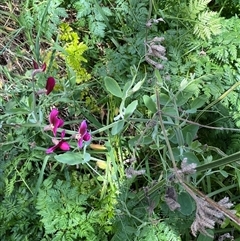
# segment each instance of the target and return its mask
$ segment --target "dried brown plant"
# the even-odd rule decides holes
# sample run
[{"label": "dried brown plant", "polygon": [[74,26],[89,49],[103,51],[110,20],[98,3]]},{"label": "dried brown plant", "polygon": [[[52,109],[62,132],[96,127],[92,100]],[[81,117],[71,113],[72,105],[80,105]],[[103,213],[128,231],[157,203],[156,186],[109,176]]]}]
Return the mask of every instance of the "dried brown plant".
[{"label": "dried brown plant", "polygon": [[230,239],[231,241],[235,240],[233,239],[235,238],[228,233],[226,233],[222,235],[218,238],[218,241],[224,241],[226,239]]},{"label": "dried brown plant", "polygon": [[[207,228],[212,229],[214,228],[215,224],[216,223],[217,223],[221,224],[223,221],[225,217],[223,212],[217,209],[202,198],[196,196],[194,199],[195,199],[196,205],[197,206],[196,211],[196,216],[194,221],[191,226],[191,230],[193,235],[196,237],[198,231],[208,236],[212,236],[206,231]],[[225,197],[217,203],[223,207],[228,209],[232,207],[234,205],[230,202],[228,197]]]},{"label": "dried brown plant", "polygon": [[136,170],[132,167],[130,167],[126,169],[125,172],[127,178],[131,178],[135,176],[143,175],[145,174],[145,170],[144,169],[138,170]]},{"label": "dried brown plant", "polygon": [[166,22],[162,19],[164,18],[160,18],[156,19],[149,19],[147,23],[146,22],[146,27],[151,28],[152,26],[152,24],[157,24],[161,21],[162,22]]},{"label": "dried brown plant", "polygon": [[[235,216],[233,211],[229,209],[234,205],[230,202],[228,197],[225,197],[218,202],[217,203],[205,195],[194,187],[193,187],[185,181],[187,175],[195,173],[196,164],[192,163],[188,165],[186,157],[184,158],[181,164],[181,169],[175,168],[173,171],[173,175],[169,179],[170,182],[180,183],[182,186],[189,194],[194,200],[196,204],[196,214],[195,219],[191,226],[192,233],[196,238],[197,232],[199,232],[211,237],[211,236],[206,229],[214,229],[215,224],[217,223],[221,224],[226,217],[230,218],[234,222],[239,225],[240,223],[240,219]],[[165,195],[165,199],[166,203],[173,212],[176,209],[180,208],[180,204],[177,201],[177,193],[173,187],[168,187]]]},{"label": "dried brown plant", "polygon": [[165,197],[165,199],[166,203],[171,211],[175,211],[175,210],[180,208],[180,204],[177,201],[177,195],[176,191],[173,186],[168,186],[166,190]]},{"label": "dried brown plant", "polygon": [[145,60],[151,65],[157,69],[161,69],[160,70],[164,68],[164,65],[158,62],[160,58],[162,60],[167,60],[166,56],[165,58],[166,51],[165,47],[160,44],[164,41],[164,38],[162,37],[156,37],[151,40],[144,43],[147,49],[145,56]]}]

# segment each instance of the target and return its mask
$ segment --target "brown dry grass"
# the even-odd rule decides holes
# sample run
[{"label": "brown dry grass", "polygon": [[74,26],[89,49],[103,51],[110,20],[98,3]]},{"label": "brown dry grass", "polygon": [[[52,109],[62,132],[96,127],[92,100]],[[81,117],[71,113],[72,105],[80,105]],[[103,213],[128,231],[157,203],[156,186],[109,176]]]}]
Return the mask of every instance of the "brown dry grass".
[{"label": "brown dry grass", "polygon": [[0,3],[0,12],[1,16],[0,21],[0,81],[2,81],[2,85],[8,80],[11,75],[21,75],[27,70],[25,69],[30,67],[29,55],[29,50],[26,45],[26,40],[24,30],[19,22],[19,18],[21,10],[21,6],[18,1],[7,1],[4,3]]}]

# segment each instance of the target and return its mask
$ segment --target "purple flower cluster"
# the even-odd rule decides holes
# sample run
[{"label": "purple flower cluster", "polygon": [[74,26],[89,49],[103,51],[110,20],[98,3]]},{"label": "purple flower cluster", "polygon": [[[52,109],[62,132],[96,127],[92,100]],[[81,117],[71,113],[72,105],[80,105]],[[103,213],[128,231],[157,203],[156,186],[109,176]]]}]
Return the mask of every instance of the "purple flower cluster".
[{"label": "purple flower cluster", "polygon": [[[61,139],[59,140],[55,138],[57,134],[57,129],[63,126],[64,124],[64,120],[58,117],[58,113],[59,113],[58,109],[54,108],[53,108],[49,116],[49,122],[50,124],[43,129],[46,130],[51,130],[53,133],[54,137],[52,141],[54,145],[46,150],[47,155],[48,154],[53,152],[57,149],[62,149],[60,150],[66,151],[70,150],[70,144],[65,141],[64,140],[65,134],[65,130],[64,129],[61,133]],[[88,132],[87,127],[87,123],[84,119],[80,124],[79,126],[78,133],[75,134],[74,137],[78,142],[78,147],[81,148],[83,147],[83,142],[86,141],[90,141],[91,139],[91,134]]]},{"label": "purple flower cluster", "polygon": [[[53,152],[57,149],[62,149],[60,150],[66,151],[70,150],[70,146],[68,142],[64,141],[65,134],[65,130],[62,131],[61,134],[60,140],[56,138],[58,128],[61,128],[64,124],[64,120],[58,117],[58,113],[59,113],[58,109],[54,108],[53,108],[50,113],[49,118],[49,125],[45,126],[44,130],[50,130],[53,132],[54,138],[52,138],[52,141],[54,145],[46,150],[47,155],[48,154]],[[87,127],[87,123],[84,119],[80,124],[78,131],[79,132],[74,135],[74,137],[78,142],[78,147],[81,148],[83,147],[83,142],[86,141],[90,141],[91,139],[91,134],[88,132]],[[37,93],[39,94],[46,93],[47,95],[53,91],[55,84],[55,79],[52,77],[48,77],[45,88],[45,90],[41,90]],[[46,69],[46,63],[43,63],[40,67],[37,62],[33,60],[33,67],[34,69],[32,73],[32,79],[38,73],[44,72]]]}]

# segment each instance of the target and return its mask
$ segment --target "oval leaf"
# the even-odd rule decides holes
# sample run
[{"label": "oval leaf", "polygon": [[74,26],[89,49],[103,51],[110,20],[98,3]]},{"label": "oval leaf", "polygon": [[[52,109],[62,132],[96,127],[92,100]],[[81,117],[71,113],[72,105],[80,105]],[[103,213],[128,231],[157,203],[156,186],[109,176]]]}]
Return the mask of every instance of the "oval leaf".
[{"label": "oval leaf", "polygon": [[181,207],[180,206],[180,211],[183,215],[187,215],[186,216],[191,214],[194,210],[194,204],[193,200],[188,193],[184,192],[182,192],[182,193],[178,195],[178,199],[177,200]]},{"label": "oval leaf", "polygon": [[107,90],[109,92],[113,95],[118,97],[121,98],[122,98],[123,94],[119,85],[118,84],[113,78],[106,76],[104,79],[104,83]]},{"label": "oval leaf", "polygon": [[143,99],[145,105],[148,109],[149,110],[153,113],[156,113],[157,109],[156,107],[156,103],[154,102],[152,98],[147,95],[145,95],[144,94]]},{"label": "oval leaf", "polygon": [[115,123],[115,124],[112,129],[111,132],[112,135],[115,135],[122,131],[122,130],[124,126],[124,120],[120,120],[116,122]]},{"label": "oval leaf", "polygon": [[66,152],[66,153],[58,155],[55,155],[54,158],[59,162],[70,165],[83,164],[89,161],[91,157],[89,153],[85,153],[84,156],[82,153],[78,153]]},{"label": "oval leaf", "polygon": [[186,143],[190,146],[192,143],[195,138],[196,140],[198,129],[199,131],[199,127],[196,125],[188,125],[182,129],[183,136]]},{"label": "oval leaf", "polygon": [[145,77],[144,79],[140,81],[132,88],[132,92],[134,92],[138,91],[144,82],[145,81]]},{"label": "oval leaf", "polygon": [[135,100],[129,104],[126,109],[125,112],[124,118],[127,118],[131,116],[135,110],[138,104],[138,100]]},{"label": "oval leaf", "polygon": [[206,104],[207,100],[207,96],[203,95],[204,96],[200,96],[194,99],[190,104],[191,108],[197,109],[201,107],[205,104]]}]

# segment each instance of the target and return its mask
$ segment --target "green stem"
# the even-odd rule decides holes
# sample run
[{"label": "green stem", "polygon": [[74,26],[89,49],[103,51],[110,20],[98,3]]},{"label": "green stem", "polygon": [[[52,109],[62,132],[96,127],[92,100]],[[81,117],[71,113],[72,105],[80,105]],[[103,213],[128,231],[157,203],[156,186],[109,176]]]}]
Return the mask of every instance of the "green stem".
[{"label": "green stem", "polygon": [[37,113],[36,108],[36,96],[35,87],[34,76],[32,76],[32,82],[33,94],[32,92],[33,96],[33,117],[35,121],[35,123],[38,123]]},{"label": "green stem", "polygon": [[35,190],[35,195],[37,195],[39,191],[41,185],[43,181],[44,171],[46,168],[47,163],[50,156],[45,156],[42,166],[37,182]]},{"label": "green stem", "polygon": [[220,166],[226,166],[226,165],[240,160],[240,152],[236,152],[238,153],[235,153],[229,156],[221,158],[215,161],[205,164],[201,165],[196,167],[196,171],[199,172],[206,171],[210,169],[222,167]]},{"label": "green stem", "polygon": [[168,137],[166,131],[163,121],[162,117],[162,113],[160,104],[160,100],[158,90],[158,89],[157,87],[155,91],[156,97],[156,99],[158,111],[159,121],[162,131],[164,137],[169,153],[170,158],[172,162],[173,166],[174,169],[177,170],[177,168],[174,156],[172,150]]}]

